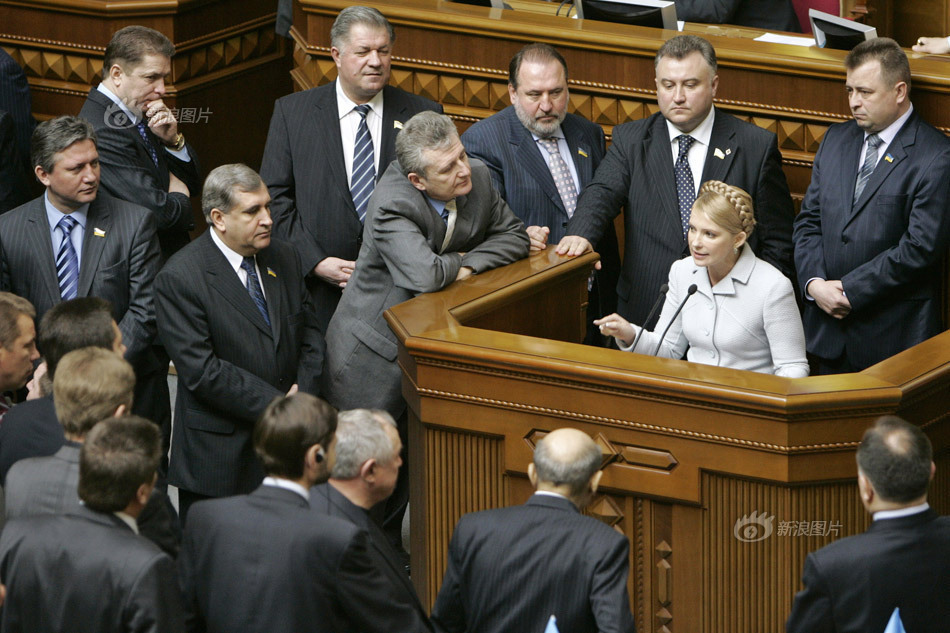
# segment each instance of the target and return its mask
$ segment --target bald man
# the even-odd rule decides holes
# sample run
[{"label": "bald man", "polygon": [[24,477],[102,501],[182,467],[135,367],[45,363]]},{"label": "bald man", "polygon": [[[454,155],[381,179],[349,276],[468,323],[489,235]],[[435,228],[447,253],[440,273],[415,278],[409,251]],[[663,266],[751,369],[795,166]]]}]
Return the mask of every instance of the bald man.
[{"label": "bald man", "polygon": [[601,474],[602,452],[592,439],[580,430],[565,428],[551,432],[538,442],[527,474],[536,492],[524,505],[469,514],[458,522],[450,545],[447,571],[431,617],[438,632],[500,633],[504,631],[542,631],[553,615],[560,630],[578,633],[609,631],[633,633],[635,628],[627,597],[628,539],[604,524],[579,512],[593,500]]}]

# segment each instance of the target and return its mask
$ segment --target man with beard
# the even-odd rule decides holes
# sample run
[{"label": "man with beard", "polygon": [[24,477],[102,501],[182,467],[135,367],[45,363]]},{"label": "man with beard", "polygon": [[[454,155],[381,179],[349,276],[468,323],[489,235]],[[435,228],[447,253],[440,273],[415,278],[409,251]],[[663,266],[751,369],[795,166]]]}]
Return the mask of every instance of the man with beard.
[{"label": "man with beard", "polygon": [[[489,167],[493,184],[515,213],[526,224],[533,251],[543,249],[548,242],[557,243],[565,236],[567,224],[574,212],[578,195],[591,180],[605,152],[604,134],[601,127],[567,111],[569,97],[567,64],[559,52],[547,44],[536,43],[525,46],[513,57],[509,66],[509,95],[513,105],[471,127],[460,138],[471,156],[481,159]],[[609,224],[595,247],[603,262],[602,269],[596,273],[589,300],[588,313],[588,334],[584,342],[603,344],[603,338],[591,321],[613,312],[616,307],[616,288],[619,259],[616,236],[613,226]]]}]

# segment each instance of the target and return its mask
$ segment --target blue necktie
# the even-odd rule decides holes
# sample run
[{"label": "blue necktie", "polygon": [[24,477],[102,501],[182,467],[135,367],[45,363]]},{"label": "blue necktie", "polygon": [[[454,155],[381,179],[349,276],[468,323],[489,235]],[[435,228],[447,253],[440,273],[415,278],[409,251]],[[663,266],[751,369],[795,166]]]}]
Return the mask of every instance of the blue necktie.
[{"label": "blue necktie", "polygon": [[136,127],[148,150],[152,160],[156,167],[158,166],[158,155],[146,132],[146,126],[143,120],[138,123]]},{"label": "blue necktie", "polygon": [[688,135],[679,135],[679,150],[677,160],[674,166],[674,171],[684,239],[687,234],[691,209],[696,197],[693,175],[690,168],[687,155],[692,144],[695,139]]},{"label": "blue necktie", "polygon": [[242,259],[241,267],[247,274],[247,278],[246,287],[251,297],[268,326],[271,327],[267,305],[256,271],[254,257],[249,256]]},{"label": "blue necktie", "polygon": [[866,153],[865,161],[858,175],[856,183],[854,198],[854,203],[857,203],[866,186],[868,181],[874,170],[878,161],[878,148],[882,141],[877,133],[873,133],[867,136],[868,147]]},{"label": "blue necktie", "polygon": [[73,300],[77,294],[78,285],[79,263],[77,254],[71,240],[71,232],[79,222],[70,215],[64,215],[57,225],[63,235],[56,258],[57,274],[62,300]]},{"label": "blue necktie", "polygon": [[364,222],[368,201],[375,187],[375,160],[373,143],[366,120],[370,107],[367,103],[355,107],[361,118],[357,131],[355,141],[352,173],[350,191],[360,222]]}]

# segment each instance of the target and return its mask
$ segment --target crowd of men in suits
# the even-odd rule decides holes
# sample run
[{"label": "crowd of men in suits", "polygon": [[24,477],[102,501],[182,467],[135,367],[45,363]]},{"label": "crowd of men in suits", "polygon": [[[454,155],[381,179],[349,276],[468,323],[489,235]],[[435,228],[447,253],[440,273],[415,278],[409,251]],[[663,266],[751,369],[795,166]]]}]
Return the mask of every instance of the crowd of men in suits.
[{"label": "crowd of men in suits", "polygon": [[[622,536],[580,513],[597,491],[601,452],[588,436],[571,428],[554,431],[537,445],[530,477],[538,492],[526,505],[462,518],[452,540],[446,577],[430,621],[409,581],[400,530],[408,501],[407,408],[401,396],[396,341],[382,314],[393,305],[556,244],[562,256],[600,251],[603,263],[590,281],[589,321],[614,311],[649,327],[648,312],[672,263],[688,254],[684,224],[702,181],[721,180],[749,191],[757,212],[753,250],[801,286],[809,350],[824,374],[860,370],[939,332],[939,260],[950,240],[950,141],[913,112],[907,57],[891,39],[871,40],[847,56],[847,86],[854,120],[830,127],[816,157],[813,178],[796,220],[775,135],[713,107],[719,81],[715,51],[704,39],[684,34],[667,41],[656,54],[657,114],[616,127],[609,150],[600,127],[569,112],[568,64],[550,45],[531,44],[516,54],[508,70],[511,106],[460,134],[438,104],[388,85],[395,32],[378,10],[354,5],[341,12],[330,33],[337,80],[276,101],[259,174],[243,164],[216,167],[201,184],[197,150],[187,143],[163,97],[175,47],[159,32],[136,25],[116,32],[106,49],[101,83],[91,90],[79,115],[43,121],[32,134],[29,166],[45,192],[0,215],[0,392],[18,392],[34,375],[35,400],[0,400],[0,479],[6,487],[7,526],[0,541],[0,578],[9,592],[0,631],[241,630],[539,631],[553,614],[565,631],[634,631],[626,589],[629,544]],[[893,421],[868,432],[874,458],[859,464],[868,510],[925,516],[934,544],[947,542],[947,525],[924,506],[932,469],[907,492],[894,493],[880,464],[904,458],[908,442],[930,464],[919,429]],[[806,568],[806,589],[789,621],[827,622],[841,618],[823,593],[823,572],[838,558],[815,555]],[[166,375],[170,358],[178,373],[174,442]],[[192,198],[199,196],[207,230],[191,242]],[[622,208],[625,236],[621,265],[613,225]],[[168,483],[178,488],[177,513],[164,490]],[[881,605],[905,606],[896,590]],[[61,593],[38,590],[54,581],[64,586]],[[585,342],[606,344],[592,327]]]}]

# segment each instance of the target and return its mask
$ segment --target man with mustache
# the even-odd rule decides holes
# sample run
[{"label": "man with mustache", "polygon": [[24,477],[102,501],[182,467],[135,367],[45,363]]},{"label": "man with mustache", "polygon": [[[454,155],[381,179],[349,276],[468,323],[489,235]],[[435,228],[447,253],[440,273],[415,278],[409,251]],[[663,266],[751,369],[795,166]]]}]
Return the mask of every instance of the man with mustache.
[{"label": "man with mustache", "polygon": [[[526,224],[533,251],[542,249],[549,243],[557,243],[565,236],[567,225],[575,210],[577,197],[591,180],[605,153],[604,131],[600,126],[567,111],[569,100],[567,64],[558,51],[546,44],[534,43],[524,47],[510,60],[508,92],[513,105],[473,125],[462,136],[462,142],[472,156],[481,160],[489,167],[493,184],[515,213]],[[614,226],[609,224],[595,247],[605,264],[596,274],[589,296],[586,343],[603,345],[604,340],[592,321],[615,311],[617,274],[619,269],[619,256]]]},{"label": "man with mustache", "polygon": [[247,493],[258,487],[264,474],[252,448],[251,427],[274,397],[298,390],[315,394],[323,362],[324,343],[302,275],[299,256],[291,245],[271,239],[270,195],[260,176],[246,165],[223,165],[211,171],[203,187],[202,206],[209,229],[170,259],[155,281],[159,335],[178,371],[178,386],[175,417],[175,434],[169,468],[169,482],[179,488],[179,511],[183,524],[192,503],[201,499]]}]

